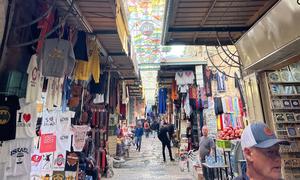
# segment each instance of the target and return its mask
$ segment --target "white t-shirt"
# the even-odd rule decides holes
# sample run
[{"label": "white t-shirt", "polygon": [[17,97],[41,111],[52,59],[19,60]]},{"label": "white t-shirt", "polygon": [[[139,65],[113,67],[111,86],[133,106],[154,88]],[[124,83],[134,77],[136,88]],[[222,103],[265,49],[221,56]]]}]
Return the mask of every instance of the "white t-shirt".
[{"label": "white t-shirt", "polygon": [[56,136],[56,151],[70,151],[71,145],[71,136],[72,138],[71,134],[67,134],[66,132],[66,134],[62,133],[62,134],[57,133]]},{"label": "white t-shirt", "polygon": [[55,93],[53,104],[58,107],[61,107],[62,99],[63,86],[64,78],[56,78],[54,79]]},{"label": "white t-shirt", "polygon": [[7,163],[3,162],[0,162],[0,176],[2,180],[6,180],[6,169]]},{"label": "white t-shirt", "polygon": [[194,72],[192,71],[184,71],[184,80],[186,83],[187,84],[194,84],[194,78],[195,80]]},{"label": "white t-shirt", "polygon": [[38,67],[37,59],[37,55],[35,53],[31,58],[27,70],[28,78],[26,94],[26,102],[28,103],[35,102],[41,97],[40,95],[42,90],[40,84],[41,78],[41,74]]},{"label": "white t-shirt", "polygon": [[52,171],[53,169],[53,152],[49,153],[42,153],[41,168],[41,172],[45,172]]},{"label": "white t-shirt", "polygon": [[187,93],[189,89],[189,86],[187,85],[182,85],[178,87],[180,93]]},{"label": "white t-shirt", "polygon": [[[46,107],[48,110],[52,110],[54,109],[54,105],[57,105],[59,103],[58,100],[59,93],[63,91],[58,91],[59,87],[60,78],[49,77],[48,79],[46,99]],[[60,102],[61,104],[61,99]],[[61,95],[60,96],[61,98]]]},{"label": "white t-shirt", "polygon": [[31,157],[31,174],[40,174],[41,168],[42,170],[41,164],[42,166],[42,160],[43,156],[42,155],[39,151],[40,150],[36,149],[32,152]]},{"label": "white t-shirt", "polygon": [[3,141],[0,147],[0,163],[4,163],[9,161],[10,160],[9,157],[10,152],[9,151],[9,141]]},{"label": "white t-shirt", "polygon": [[82,151],[83,148],[85,144],[85,141],[87,137],[86,135],[87,133],[90,129],[90,127],[86,125],[74,125],[72,129],[73,133],[73,139],[72,144],[74,152],[75,151]]},{"label": "white t-shirt", "polygon": [[194,77],[194,72],[192,71],[182,71],[184,72],[180,71],[182,72],[176,72],[175,78],[177,86],[178,85],[192,84],[194,83],[195,75]]},{"label": "white t-shirt", "polygon": [[66,159],[66,151],[56,151],[55,153],[54,151],[53,167],[53,171],[64,171]]},{"label": "white t-shirt", "polygon": [[72,119],[75,115],[75,112],[71,111],[67,111],[63,112],[61,111],[56,114],[58,114],[57,119],[57,132],[60,133],[66,134],[67,133],[71,132],[71,117]]},{"label": "white t-shirt", "polygon": [[50,111],[50,112],[45,110],[44,112],[43,110],[43,117],[42,121],[41,130],[42,134],[44,134],[55,133],[57,128],[57,112],[55,111]]},{"label": "white t-shirt", "polygon": [[31,152],[33,140],[32,138],[29,138],[25,139],[17,139],[9,141],[9,150],[10,154],[9,155],[9,159],[10,159],[8,164],[7,173],[8,176],[18,176],[23,175],[30,174],[31,168]]},{"label": "white t-shirt", "polygon": [[31,103],[24,106],[18,111],[17,110],[16,129],[16,138],[22,138],[35,137],[36,135],[37,114],[37,105],[34,101],[34,103]]}]

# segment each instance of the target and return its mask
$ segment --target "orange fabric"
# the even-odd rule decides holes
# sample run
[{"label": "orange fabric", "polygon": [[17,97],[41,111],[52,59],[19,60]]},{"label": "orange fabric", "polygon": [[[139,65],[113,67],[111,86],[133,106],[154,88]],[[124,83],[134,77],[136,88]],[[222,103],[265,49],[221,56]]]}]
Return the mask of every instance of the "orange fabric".
[{"label": "orange fabric", "polygon": [[172,85],[171,96],[172,100],[177,100],[178,98],[177,87],[176,82],[177,81],[173,80]]}]

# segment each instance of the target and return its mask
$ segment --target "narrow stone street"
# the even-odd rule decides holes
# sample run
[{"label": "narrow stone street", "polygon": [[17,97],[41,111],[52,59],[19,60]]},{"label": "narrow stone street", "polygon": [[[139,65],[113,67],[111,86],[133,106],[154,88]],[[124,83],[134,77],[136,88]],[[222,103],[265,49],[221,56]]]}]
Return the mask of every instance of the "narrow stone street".
[{"label": "narrow stone street", "polygon": [[166,152],[167,162],[164,164],[161,150],[162,148],[160,142],[157,137],[155,139],[150,134],[150,138],[146,138],[143,135],[142,143],[142,147],[140,152],[136,151],[135,147],[131,147],[129,157],[121,168],[114,168],[114,177],[109,179],[118,180],[152,180],[156,179],[163,180],[193,180],[192,172],[181,172],[178,163],[178,159],[175,155],[175,147],[173,150],[173,156],[177,158],[175,162],[170,162],[169,155],[166,148]]}]

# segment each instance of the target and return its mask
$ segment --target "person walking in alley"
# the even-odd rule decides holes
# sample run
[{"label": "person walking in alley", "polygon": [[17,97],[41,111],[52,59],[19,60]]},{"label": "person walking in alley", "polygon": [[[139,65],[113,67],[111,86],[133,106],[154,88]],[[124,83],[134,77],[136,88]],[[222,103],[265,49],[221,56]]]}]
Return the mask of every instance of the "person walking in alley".
[{"label": "person walking in alley", "polygon": [[[205,163],[205,157],[208,156],[214,152],[215,146],[214,140],[210,137],[208,137],[208,128],[207,126],[203,126],[202,128],[202,132],[203,136],[200,138],[199,147],[200,159],[201,163]],[[206,172],[209,170],[206,167],[202,166],[203,175],[206,180],[209,180],[209,173],[214,173],[212,172]]]},{"label": "person walking in alley", "polygon": [[135,131],[136,145],[137,146],[136,150],[140,151],[141,147],[142,138],[144,131],[143,126],[142,128],[142,123],[140,122],[138,122],[137,127]]},{"label": "person walking in alley", "polygon": [[165,147],[167,147],[169,152],[170,159],[171,161],[175,161],[172,156],[171,144],[171,140],[173,136],[174,132],[174,125],[164,125],[164,126],[160,128],[160,130],[158,134],[158,138],[161,142],[162,144],[162,151],[164,162],[166,162],[165,151]]},{"label": "person walking in alley", "polygon": [[262,123],[253,123],[245,128],[242,134],[241,139],[241,144],[246,161],[247,165],[247,172],[241,176],[234,178],[234,180],[278,180],[282,179],[281,168],[281,159],[279,151],[279,144],[289,145],[289,141],[277,139],[274,133],[269,128],[266,124]]},{"label": "person walking in alley", "polygon": [[150,137],[149,136],[150,130],[150,126],[148,121],[146,120],[144,123],[144,129],[146,138]]}]

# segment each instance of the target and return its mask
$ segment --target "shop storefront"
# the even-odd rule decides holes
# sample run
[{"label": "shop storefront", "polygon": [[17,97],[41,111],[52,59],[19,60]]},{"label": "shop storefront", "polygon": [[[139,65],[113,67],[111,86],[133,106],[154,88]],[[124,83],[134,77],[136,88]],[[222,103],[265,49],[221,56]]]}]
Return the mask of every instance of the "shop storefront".
[{"label": "shop storefront", "polygon": [[[66,15],[69,19],[61,16],[62,8],[56,4],[50,4],[45,1],[33,1],[23,6],[24,2],[20,1],[9,1],[11,15],[8,20],[14,23],[4,42],[5,47],[2,56],[1,64],[0,103],[0,111],[2,115],[0,122],[0,164],[1,170],[0,175],[1,179],[84,179],[89,176],[97,179],[104,175],[108,175],[108,134],[113,134],[119,119],[126,120],[129,111],[128,104],[129,95],[126,82],[122,79],[126,78],[126,74],[111,66],[110,60],[115,59],[114,63],[126,62],[128,66],[133,67],[130,57],[125,54],[118,58],[112,56],[108,57],[98,38],[82,25],[82,19],[76,16]],[[118,27],[122,29],[122,35],[116,37],[122,50],[122,45],[126,46],[126,53],[128,43],[125,25],[120,18],[120,8],[118,5]],[[136,79],[135,69],[131,68],[132,74],[127,73],[130,78]],[[73,20],[79,23],[81,27],[75,26]],[[69,7],[75,6],[72,1]],[[21,25],[25,22],[32,22],[28,24]],[[37,21],[33,19],[39,17]]]},{"label": "shop storefront", "polygon": [[[260,121],[266,122],[274,131],[279,138],[288,140],[291,144],[288,146],[281,146],[280,151],[282,159],[283,175],[285,179],[299,179],[299,159],[296,154],[299,153],[299,102],[299,71],[300,58],[299,39],[299,24],[295,23],[300,16],[299,6],[296,1],[289,1],[283,0],[278,3],[257,23],[237,42],[237,46],[245,66],[245,72],[251,74],[252,82],[252,86],[257,87],[253,94],[250,90],[246,99],[250,99],[249,111],[259,109],[263,116],[255,116],[255,113],[251,114],[251,122]],[[285,17],[289,17],[289,21],[283,20],[281,17],[282,12],[286,12]],[[258,101],[250,101],[253,97],[258,99]],[[254,89],[249,86],[248,89]]]}]

